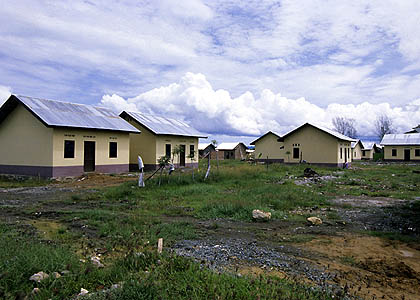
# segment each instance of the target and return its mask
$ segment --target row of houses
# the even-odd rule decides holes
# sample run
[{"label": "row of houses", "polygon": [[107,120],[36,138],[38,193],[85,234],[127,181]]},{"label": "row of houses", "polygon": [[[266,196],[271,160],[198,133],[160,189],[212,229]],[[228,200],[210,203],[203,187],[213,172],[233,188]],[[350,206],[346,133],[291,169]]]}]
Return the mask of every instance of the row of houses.
[{"label": "row of houses", "polygon": [[137,156],[141,155],[146,168],[151,169],[156,168],[160,156],[168,156],[173,159],[175,165],[196,167],[198,163],[198,139],[206,137],[187,124],[178,120],[159,116],[124,111],[119,115],[107,108],[21,96],[11,95],[7,101],[0,107],[0,174],[14,174],[47,177],[78,176],[86,172],[119,173],[138,169]]},{"label": "row of houses", "polygon": [[[139,154],[142,158],[146,169],[155,169],[161,156],[171,157],[175,166],[183,166],[198,167],[198,152],[203,156],[207,151],[212,159],[246,159],[250,151],[243,143],[222,143],[216,149],[212,144],[199,145],[198,139],[207,137],[185,123],[171,118],[135,112],[124,111],[119,115],[107,108],[21,96],[12,95],[0,108],[0,174],[17,174],[47,177],[76,176],[87,172],[120,173],[138,169],[137,158]],[[289,163],[300,163],[305,162],[319,165],[340,167],[359,159],[372,159],[375,152],[382,151],[379,145],[353,139],[328,129],[310,123],[306,123],[281,136],[270,131],[250,143],[255,146],[255,159],[261,161]],[[381,143],[385,160],[406,161],[420,161],[420,125],[407,133],[385,135]]]}]

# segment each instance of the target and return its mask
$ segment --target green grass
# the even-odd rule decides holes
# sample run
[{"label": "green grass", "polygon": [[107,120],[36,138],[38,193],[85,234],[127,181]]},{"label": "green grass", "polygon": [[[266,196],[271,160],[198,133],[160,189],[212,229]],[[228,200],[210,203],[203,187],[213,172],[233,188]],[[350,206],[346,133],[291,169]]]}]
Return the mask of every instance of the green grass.
[{"label": "green grass", "polygon": [[51,181],[46,179],[33,177],[19,176],[12,176],[0,175],[0,188],[11,188],[28,187],[43,186],[48,184],[52,182]]}]

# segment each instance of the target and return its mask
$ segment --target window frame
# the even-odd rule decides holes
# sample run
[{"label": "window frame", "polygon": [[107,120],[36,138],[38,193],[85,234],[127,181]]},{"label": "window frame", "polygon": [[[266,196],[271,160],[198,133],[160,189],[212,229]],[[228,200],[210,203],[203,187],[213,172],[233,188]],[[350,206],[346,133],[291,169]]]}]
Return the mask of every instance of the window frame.
[{"label": "window frame", "polygon": [[420,149],[413,149],[415,150],[414,153],[415,151],[414,156],[416,157],[420,157]]},{"label": "window frame", "polygon": [[391,156],[393,157],[397,157],[398,154],[397,149],[391,149]]},{"label": "window frame", "polygon": [[[75,157],[75,140],[64,140],[64,142],[63,157],[66,159],[74,159]],[[69,149],[66,147],[67,143],[73,144],[72,145],[72,149]],[[69,152],[67,152],[71,150],[70,154],[71,153],[72,155],[70,156],[65,154],[69,154]]]},{"label": "window frame", "polygon": [[[172,145],[170,144],[165,144],[165,157],[171,158],[172,152]],[[169,156],[168,153],[168,147],[169,149]]]},{"label": "window frame", "polygon": [[[118,158],[118,143],[114,141],[110,141],[109,144],[109,158]],[[111,145],[115,145],[115,149],[112,148]],[[115,152],[115,157],[114,154],[113,149]]]}]

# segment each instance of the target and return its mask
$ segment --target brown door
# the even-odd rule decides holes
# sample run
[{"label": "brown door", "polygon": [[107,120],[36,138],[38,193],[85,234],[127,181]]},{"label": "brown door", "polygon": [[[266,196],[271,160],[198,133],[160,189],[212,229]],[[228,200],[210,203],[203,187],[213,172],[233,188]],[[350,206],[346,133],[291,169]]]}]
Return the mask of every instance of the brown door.
[{"label": "brown door", "polygon": [[180,145],[180,166],[185,166],[185,155],[186,149],[185,145]]},{"label": "brown door", "polygon": [[410,149],[404,149],[404,161],[410,161]]},{"label": "brown door", "polygon": [[84,144],[84,172],[91,172],[95,171],[95,142],[89,141],[85,141]]}]

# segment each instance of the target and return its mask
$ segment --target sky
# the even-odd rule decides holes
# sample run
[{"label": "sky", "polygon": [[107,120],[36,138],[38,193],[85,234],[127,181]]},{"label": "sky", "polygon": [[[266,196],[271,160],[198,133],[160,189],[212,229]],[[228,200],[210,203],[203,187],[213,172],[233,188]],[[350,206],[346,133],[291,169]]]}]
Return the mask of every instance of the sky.
[{"label": "sky", "polygon": [[11,93],[72,102],[106,106],[116,110],[132,110],[169,116],[183,120],[218,141],[250,140],[270,130],[282,134],[306,122],[332,128],[332,119],[339,116],[355,119],[356,128],[360,136],[374,136],[375,120],[379,115],[387,115],[392,121],[397,132],[406,131],[420,123],[420,0],[393,1],[389,0],[358,1],[314,0],[256,1],[216,0],[72,1],[24,1],[16,0],[0,6],[0,105]]}]

